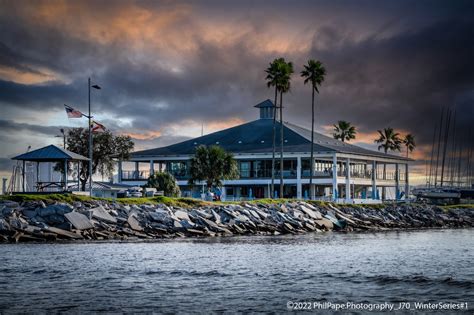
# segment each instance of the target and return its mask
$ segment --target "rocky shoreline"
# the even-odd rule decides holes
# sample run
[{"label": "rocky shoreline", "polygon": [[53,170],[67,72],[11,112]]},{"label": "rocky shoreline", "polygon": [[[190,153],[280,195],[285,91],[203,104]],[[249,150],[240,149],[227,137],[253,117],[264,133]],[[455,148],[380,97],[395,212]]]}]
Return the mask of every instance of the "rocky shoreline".
[{"label": "rocky shoreline", "polygon": [[51,201],[29,201],[20,203],[7,200],[0,200],[0,243],[72,241],[91,240],[141,240],[180,237],[227,236],[236,235],[273,235],[331,231],[374,231],[431,228],[461,228],[474,226],[474,208],[455,208],[445,209],[432,205],[410,204],[390,204],[379,207],[352,205],[335,205],[327,203],[320,204],[297,201],[275,204],[261,203],[217,204],[187,208],[157,204],[128,205],[120,203],[93,200],[86,202],[75,202],[71,204]]}]

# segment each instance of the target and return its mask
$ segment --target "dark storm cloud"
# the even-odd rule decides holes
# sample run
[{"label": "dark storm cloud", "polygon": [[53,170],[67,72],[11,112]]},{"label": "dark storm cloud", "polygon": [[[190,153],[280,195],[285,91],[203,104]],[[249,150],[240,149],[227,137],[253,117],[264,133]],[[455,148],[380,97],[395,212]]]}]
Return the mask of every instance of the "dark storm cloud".
[{"label": "dark storm cloud", "polygon": [[60,129],[67,127],[57,126],[47,126],[35,125],[23,123],[19,123],[9,120],[0,120],[0,129],[7,133],[13,133],[17,132],[22,133],[27,132],[36,134],[53,135],[57,135]]},{"label": "dark storm cloud", "polygon": [[4,158],[0,157],[0,172],[4,172],[7,173],[12,171],[12,168],[15,163],[16,162],[8,158]]},{"label": "dark storm cloud", "polygon": [[[326,65],[328,73],[325,85],[344,92],[340,94],[322,91],[322,111],[328,111],[334,122],[338,115],[344,115],[366,130],[376,127],[380,128],[388,125],[417,133],[422,141],[427,141],[433,126],[439,116],[441,106],[458,107],[458,111],[466,114],[461,121],[464,129],[472,122],[473,102],[474,65],[471,61],[474,51],[474,14],[471,20],[452,20],[442,21],[424,29],[401,34],[391,38],[379,40],[372,38],[357,43],[349,42],[334,50],[324,50],[313,48],[311,55],[318,56]],[[337,31],[328,34],[337,41]],[[334,105],[328,110],[324,109],[327,103]]]},{"label": "dark storm cloud", "polygon": [[[258,113],[251,106],[274,95],[266,86],[264,70],[272,59],[282,56],[296,64],[291,94],[285,95],[286,119],[309,126],[310,90],[299,77],[302,66],[309,58],[320,59],[326,66],[328,74],[317,98],[317,125],[331,125],[339,119],[350,120],[366,135],[387,126],[415,134],[419,145],[429,145],[441,106],[457,106],[459,133],[465,133],[474,120],[474,67],[471,61],[474,51],[474,10],[471,1],[446,2],[442,1],[392,1],[323,2],[309,1],[242,2],[104,2],[100,2],[58,3],[37,2],[39,7],[28,8],[19,2],[10,2],[11,11],[0,13],[0,103],[4,113],[13,118],[19,109],[40,112],[61,111],[64,102],[84,110],[87,100],[87,77],[92,76],[104,89],[93,94],[94,110],[99,113],[113,117],[132,119],[131,126],[124,127],[110,119],[109,126],[118,132],[165,130],[168,125],[190,120],[201,122],[223,121],[236,117],[246,120],[255,119]],[[17,74],[2,78],[1,66],[40,77],[52,72],[53,79],[36,83],[15,81]],[[170,135],[166,134],[161,137],[138,141],[140,146],[162,145]],[[0,123],[0,130],[7,130],[5,126]]]}]

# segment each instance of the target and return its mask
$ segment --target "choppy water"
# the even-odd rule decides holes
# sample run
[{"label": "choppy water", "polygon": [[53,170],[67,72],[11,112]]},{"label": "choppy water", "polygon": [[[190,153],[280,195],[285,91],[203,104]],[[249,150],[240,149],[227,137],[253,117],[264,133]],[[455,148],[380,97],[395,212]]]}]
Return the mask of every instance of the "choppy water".
[{"label": "choppy water", "polygon": [[149,243],[34,244],[0,245],[0,309],[4,312],[95,312],[209,312],[262,311],[287,312],[287,301],[322,302],[394,302],[467,302],[470,314],[474,308],[474,230],[436,230],[412,232],[395,232],[368,234],[337,234],[333,233],[292,236],[266,237],[241,237],[175,240]]}]

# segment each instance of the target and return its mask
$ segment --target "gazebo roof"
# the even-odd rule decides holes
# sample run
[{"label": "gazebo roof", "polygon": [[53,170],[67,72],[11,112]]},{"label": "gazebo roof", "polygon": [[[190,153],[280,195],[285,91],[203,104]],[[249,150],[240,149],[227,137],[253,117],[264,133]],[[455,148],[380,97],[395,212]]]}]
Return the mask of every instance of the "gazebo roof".
[{"label": "gazebo roof", "polygon": [[59,147],[54,145],[49,145],[17,156],[12,158],[14,160],[18,160],[40,162],[54,162],[68,160],[72,161],[89,160],[89,159],[83,156],[70,151]]}]

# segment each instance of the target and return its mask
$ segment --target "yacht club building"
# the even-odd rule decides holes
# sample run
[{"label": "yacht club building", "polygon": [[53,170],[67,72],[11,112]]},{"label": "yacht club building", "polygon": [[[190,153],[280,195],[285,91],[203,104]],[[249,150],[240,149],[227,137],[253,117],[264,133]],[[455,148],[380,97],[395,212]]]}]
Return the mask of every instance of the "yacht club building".
[{"label": "yacht club building", "polygon": [[136,185],[144,185],[151,172],[166,171],[174,175],[181,189],[183,196],[199,197],[203,187],[192,187],[188,185],[190,159],[193,157],[196,147],[200,145],[218,145],[232,153],[237,161],[240,174],[239,179],[223,181],[222,197],[228,200],[240,200],[248,198],[265,198],[278,196],[280,180],[279,138],[280,128],[284,128],[284,198],[309,198],[314,191],[314,198],[350,202],[375,202],[381,199],[401,199],[408,195],[409,185],[409,164],[411,159],[370,150],[343,142],[318,133],[314,133],[314,163],[313,190],[309,187],[310,167],[311,130],[286,122],[276,125],[277,142],[276,147],[275,192],[270,192],[272,155],[273,103],[269,99],[255,106],[260,112],[259,119],[230,128],[164,147],[134,152],[128,161],[119,161],[118,181],[125,184]]}]

